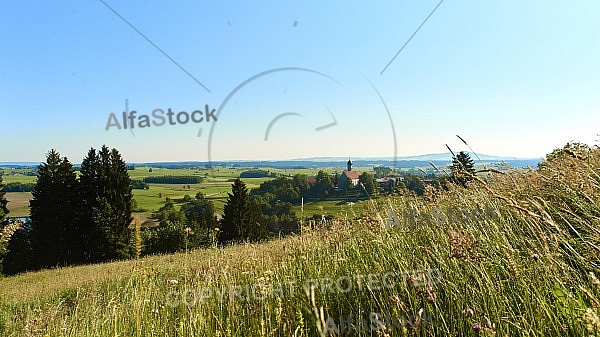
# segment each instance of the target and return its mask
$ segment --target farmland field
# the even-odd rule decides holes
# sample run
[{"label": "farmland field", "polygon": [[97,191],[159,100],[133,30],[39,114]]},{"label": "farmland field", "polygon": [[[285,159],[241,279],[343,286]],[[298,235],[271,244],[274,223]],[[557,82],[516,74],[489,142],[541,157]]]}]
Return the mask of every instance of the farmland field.
[{"label": "farmland field", "polygon": [[[203,193],[205,197],[213,202],[217,212],[222,213],[224,205],[227,199],[227,193],[231,191],[232,182],[227,180],[238,178],[241,173],[249,169],[244,167],[226,167],[218,166],[211,169],[175,169],[143,167],[138,167],[128,172],[132,180],[142,180],[147,177],[172,176],[198,176],[205,179],[200,183],[194,184],[160,184],[150,183],[148,190],[133,189],[134,198],[139,209],[144,209],[143,215],[136,213],[138,217],[146,219],[154,212],[164,205],[167,197],[173,200],[176,208],[180,207],[180,202],[186,194],[193,197],[199,192]],[[313,214],[322,214],[335,215],[350,209],[346,202],[338,201],[305,202],[304,215],[309,218]],[[26,192],[12,192],[7,194],[7,198],[10,202],[8,206],[11,217],[22,217],[29,216],[28,201],[32,194]],[[3,178],[4,184],[17,182],[24,183],[35,183],[35,176],[24,175],[30,169],[15,169],[5,168]],[[286,169],[260,168],[278,174],[290,175],[299,174],[304,174],[308,176],[315,176],[319,170],[311,169]],[[263,178],[242,178],[249,190],[258,187],[262,183],[274,178],[267,177]],[[330,173],[341,172],[341,168],[323,168],[322,170]],[[302,213],[299,205],[294,208],[299,218]],[[371,170],[367,167],[359,168],[360,171]],[[359,203],[354,208],[356,212],[360,208]],[[322,210],[319,206],[323,206]]]},{"label": "farmland field", "polygon": [[31,192],[6,192],[6,198],[9,202],[6,207],[9,209],[11,217],[29,217],[29,201],[31,198]]}]

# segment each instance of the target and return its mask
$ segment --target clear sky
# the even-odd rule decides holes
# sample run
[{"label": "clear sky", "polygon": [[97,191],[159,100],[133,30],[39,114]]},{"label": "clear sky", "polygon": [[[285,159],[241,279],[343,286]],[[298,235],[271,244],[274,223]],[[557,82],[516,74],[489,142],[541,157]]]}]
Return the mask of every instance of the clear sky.
[{"label": "clear sky", "polygon": [[[156,161],[256,159],[261,160],[327,156],[386,157],[446,152],[445,143],[457,150],[465,149],[455,134],[461,135],[476,152],[511,157],[540,157],[572,140],[596,144],[600,127],[600,1],[444,0],[382,75],[382,71],[438,4],[440,0],[354,1],[115,1],[3,1],[0,13],[0,161],[42,161],[52,147],[74,162],[79,163],[90,147],[117,147],[128,162]],[[155,109],[178,112],[205,111],[205,106],[215,110],[216,121],[170,125],[151,117]],[[129,111],[136,110],[134,130],[123,128],[122,116],[127,98]],[[140,115],[149,115],[150,127],[140,128]],[[153,43],[155,47],[105,5],[113,9]],[[108,125],[113,112],[122,129]]]}]

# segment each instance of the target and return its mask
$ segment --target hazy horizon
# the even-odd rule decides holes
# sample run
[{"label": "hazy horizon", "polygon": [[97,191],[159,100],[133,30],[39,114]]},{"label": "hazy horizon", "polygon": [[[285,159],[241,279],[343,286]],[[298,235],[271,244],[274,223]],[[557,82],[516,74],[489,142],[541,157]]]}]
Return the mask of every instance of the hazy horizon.
[{"label": "hazy horizon", "polygon": [[[309,158],[299,158],[277,159],[272,160],[264,159],[249,159],[241,160],[237,159],[223,160],[216,160],[212,162],[258,162],[262,161],[267,162],[292,162],[296,161],[329,162],[339,161],[342,166],[346,163],[348,157],[311,157]],[[421,155],[407,156],[401,156],[397,157],[397,161],[451,161],[451,153],[430,153]],[[541,157],[537,158],[507,157],[498,156],[486,154],[477,154],[482,161],[500,161],[539,160],[544,159]],[[132,164],[162,163],[189,163],[193,162],[204,163],[208,163],[208,161],[190,160],[179,160],[177,161],[141,161],[139,162],[127,161],[127,163]],[[393,161],[394,157],[349,157],[353,161]],[[40,161],[0,161],[0,166],[5,165],[35,165],[44,162],[43,160]],[[75,165],[81,165],[81,160],[74,161],[70,158],[68,159]],[[479,162],[477,157],[468,151],[475,163]]]}]

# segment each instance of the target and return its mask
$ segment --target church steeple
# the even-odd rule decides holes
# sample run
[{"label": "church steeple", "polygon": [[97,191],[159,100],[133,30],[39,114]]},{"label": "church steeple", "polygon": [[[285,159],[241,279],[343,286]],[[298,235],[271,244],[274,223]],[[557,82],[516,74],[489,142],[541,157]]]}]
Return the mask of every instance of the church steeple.
[{"label": "church steeple", "polygon": [[347,163],[347,171],[351,171],[352,169],[352,164],[353,164],[351,160],[349,159]]}]

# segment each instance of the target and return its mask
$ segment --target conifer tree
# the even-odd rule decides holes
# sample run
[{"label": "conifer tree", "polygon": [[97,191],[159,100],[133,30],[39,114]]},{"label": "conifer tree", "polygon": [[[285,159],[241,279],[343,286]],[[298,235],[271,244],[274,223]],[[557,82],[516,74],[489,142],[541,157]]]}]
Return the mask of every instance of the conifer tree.
[{"label": "conifer tree", "polygon": [[266,236],[266,229],[265,222],[260,211],[260,206],[255,203],[250,203],[248,199],[248,190],[244,182],[237,178],[232,185],[232,192],[228,194],[228,200],[224,207],[224,213],[221,222],[221,234],[220,241],[223,242],[234,240],[244,240],[248,239],[253,241],[261,239]]},{"label": "conifer tree", "polygon": [[109,185],[108,198],[115,220],[114,222],[110,223],[111,229],[109,239],[111,250],[111,258],[125,258],[131,256],[132,250],[130,243],[133,232],[130,226],[133,220],[132,214],[132,192],[131,181],[126,164],[117,150],[113,148],[110,152],[109,161],[110,165],[110,169],[107,175],[109,178]]},{"label": "conifer tree", "polygon": [[253,200],[248,203],[247,214],[247,221],[243,222],[238,230],[238,235],[242,240],[257,241],[261,240],[267,237],[268,232],[266,226],[266,222],[262,214],[260,204]]},{"label": "conifer tree", "polygon": [[91,262],[104,261],[129,257],[132,252],[129,244],[132,233],[130,226],[132,219],[131,213],[132,205],[131,181],[125,163],[116,149],[109,150],[105,145],[97,152],[92,148],[82,163],[80,178],[80,223],[87,245],[86,258]]},{"label": "conifer tree", "polygon": [[64,243],[64,252],[60,259],[61,264],[67,264],[80,263],[77,249],[80,239],[76,230],[77,224],[76,212],[78,203],[76,193],[78,185],[77,176],[71,164],[65,156],[59,166],[58,178],[59,178],[56,201],[58,205],[59,213],[58,211],[59,219],[58,226],[63,231],[61,235]]},{"label": "conifer tree", "polygon": [[30,203],[30,207],[32,234],[32,245],[34,252],[34,267],[49,267],[67,264],[74,262],[74,252],[71,246],[74,242],[73,229],[76,223],[75,212],[76,207],[74,194],[77,184],[76,176],[72,166],[66,157],[61,160],[58,152],[52,150],[48,153],[46,162],[38,166],[38,176],[32,192],[32,199]]},{"label": "conifer tree", "polygon": [[97,250],[94,248],[97,247],[100,234],[93,221],[93,212],[97,207],[100,192],[98,187],[100,183],[99,177],[100,171],[100,160],[94,148],[90,148],[87,155],[83,160],[80,169],[79,181],[80,183],[77,192],[79,199],[79,203],[77,212],[78,220],[78,230],[80,234],[80,249],[82,258],[84,262],[91,262],[100,258],[95,257]]},{"label": "conifer tree", "polygon": [[474,163],[469,154],[461,150],[453,159],[451,167],[452,179],[454,182],[466,187],[467,182],[471,181],[472,179],[471,175],[475,175]]}]

